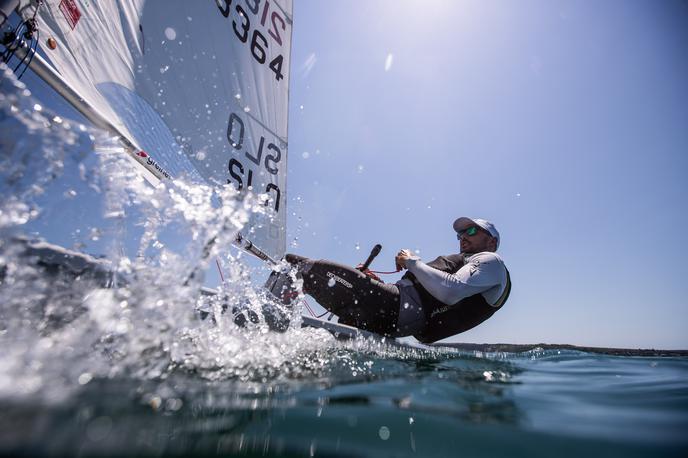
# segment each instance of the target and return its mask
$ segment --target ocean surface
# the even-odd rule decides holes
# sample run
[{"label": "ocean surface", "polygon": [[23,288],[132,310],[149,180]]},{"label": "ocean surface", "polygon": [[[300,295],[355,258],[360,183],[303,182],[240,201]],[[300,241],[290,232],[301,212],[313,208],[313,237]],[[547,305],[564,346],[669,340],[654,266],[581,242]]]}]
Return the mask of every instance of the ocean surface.
[{"label": "ocean surface", "polygon": [[[571,351],[532,351],[521,354],[476,354],[444,349],[424,350],[388,347],[370,342],[337,342],[318,334],[322,348],[294,352],[277,367],[251,367],[251,363],[209,380],[203,373],[178,367],[167,368],[155,378],[123,373],[106,378],[83,373],[72,380],[59,381],[68,392],[56,397],[24,394],[25,382],[15,379],[14,389],[5,390],[0,401],[0,454],[7,456],[224,456],[233,454],[247,456],[575,456],[636,457],[685,456],[688,449],[688,358],[615,357]],[[284,336],[285,345],[299,345],[314,338],[315,331]]]},{"label": "ocean surface", "polygon": [[[688,456],[688,357],[635,357],[589,353],[568,349],[537,348],[522,352],[489,352],[408,345],[372,340],[340,341],[324,330],[299,327],[299,311],[293,313],[292,326],[284,333],[271,332],[262,321],[239,328],[227,311],[237,307],[259,311],[271,299],[254,283],[267,272],[245,262],[240,252],[223,252],[252,212],[264,210],[250,198],[179,181],[152,188],[141,179],[113,138],[50,113],[4,68],[0,69],[0,387],[0,455],[5,456],[515,456],[574,456],[635,457]],[[217,259],[226,274],[217,296],[202,295],[204,273]],[[58,247],[99,256],[76,258],[62,266]]]}]

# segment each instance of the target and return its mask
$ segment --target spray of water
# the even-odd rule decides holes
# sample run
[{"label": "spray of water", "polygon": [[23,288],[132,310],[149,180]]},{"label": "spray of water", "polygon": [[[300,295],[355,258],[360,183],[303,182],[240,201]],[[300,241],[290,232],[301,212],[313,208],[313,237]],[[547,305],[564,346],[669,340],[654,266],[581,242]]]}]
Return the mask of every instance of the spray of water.
[{"label": "spray of water", "polygon": [[[373,363],[365,354],[396,358],[418,358],[420,353],[388,346],[383,342],[356,341],[340,343],[327,331],[300,327],[300,309],[289,310],[291,324],[285,332],[272,332],[261,315],[266,306],[281,307],[251,280],[255,273],[227,248],[253,212],[265,212],[263,200],[224,189],[178,180],[153,186],[146,182],[116,140],[101,132],[54,116],[40,106],[5,67],[0,84],[0,146],[3,152],[0,167],[0,280],[0,398],[30,396],[58,402],[94,379],[124,377],[158,382],[180,373],[203,379],[263,383],[310,377],[318,381],[342,370],[354,378],[370,371]],[[226,277],[217,294],[202,294],[203,273],[217,256],[222,258]],[[237,326],[232,311],[252,310],[259,319]],[[264,267],[257,275],[270,272]]]}]

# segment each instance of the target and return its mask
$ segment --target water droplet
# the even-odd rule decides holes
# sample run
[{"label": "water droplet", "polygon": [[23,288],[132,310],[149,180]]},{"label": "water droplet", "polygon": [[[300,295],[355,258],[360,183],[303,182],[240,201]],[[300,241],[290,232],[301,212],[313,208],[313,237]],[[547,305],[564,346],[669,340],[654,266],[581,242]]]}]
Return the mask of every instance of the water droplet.
[{"label": "water droplet", "polygon": [[38,112],[42,111],[42,106],[39,104],[34,104],[34,107],[33,107],[35,111],[40,111]]},{"label": "water droplet", "polygon": [[310,157],[310,153],[308,152],[303,152],[302,155],[303,159],[308,159]]},{"label": "water droplet", "polygon": [[97,228],[91,228],[89,236],[92,241],[97,241],[100,239],[101,231]]},{"label": "water droplet", "polygon": [[183,403],[184,402],[180,399],[176,398],[171,398],[166,401],[166,409],[169,411],[177,411],[182,407]]},{"label": "water droplet", "polygon": [[390,436],[390,431],[388,427],[384,426],[380,427],[380,428],[378,433],[380,438],[383,440],[388,440]]},{"label": "water droplet", "polygon": [[160,69],[160,73],[163,74],[169,70],[169,66],[166,65],[166,66],[161,67]]},{"label": "water droplet", "polygon": [[152,409],[156,410],[160,408],[162,401],[160,397],[158,396],[155,396],[151,397],[148,403]]},{"label": "water droplet", "polygon": [[328,281],[328,286],[330,287],[334,287],[336,283],[334,279],[335,278],[330,278]]},{"label": "water droplet", "polygon": [[78,378],[78,383],[81,385],[85,385],[91,381],[92,380],[92,376],[90,373],[86,372],[87,373],[82,373]]},{"label": "water droplet", "polygon": [[389,53],[386,58],[385,63],[385,68],[384,66],[385,72],[386,72],[390,70],[393,63],[393,54],[391,53]]},{"label": "water droplet", "polygon": [[167,27],[164,32],[165,36],[168,40],[175,40],[176,38],[176,32],[173,28],[169,27]]}]

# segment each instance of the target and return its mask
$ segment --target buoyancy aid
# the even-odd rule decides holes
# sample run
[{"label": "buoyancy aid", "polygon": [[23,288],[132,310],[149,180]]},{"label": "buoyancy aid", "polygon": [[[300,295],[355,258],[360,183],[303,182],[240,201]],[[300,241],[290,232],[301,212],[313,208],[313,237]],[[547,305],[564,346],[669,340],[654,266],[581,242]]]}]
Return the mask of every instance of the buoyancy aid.
[{"label": "buoyancy aid", "polygon": [[[423,310],[426,320],[426,324],[421,332],[413,335],[420,341],[425,343],[434,342],[465,331],[474,327],[486,320],[502,307],[508,298],[511,287],[510,275],[507,268],[507,282],[503,293],[494,305],[489,304],[481,294],[476,294],[463,299],[454,304],[446,304],[436,298],[424,288],[412,272],[408,272],[402,277],[412,282],[420,297]],[[465,263],[465,258],[463,254],[453,254],[445,256],[440,256],[426,265],[439,270],[452,274],[457,272]]]}]

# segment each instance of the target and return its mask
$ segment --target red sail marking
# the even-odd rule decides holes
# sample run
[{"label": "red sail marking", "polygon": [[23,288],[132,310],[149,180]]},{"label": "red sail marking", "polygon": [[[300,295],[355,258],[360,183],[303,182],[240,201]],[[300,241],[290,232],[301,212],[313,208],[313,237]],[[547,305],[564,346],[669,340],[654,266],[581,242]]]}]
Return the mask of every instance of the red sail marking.
[{"label": "red sail marking", "polygon": [[75,1],[73,0],[61,0],[59,7],[71,29],[73,30],[76,26],[81,16],[81,13]]}]

